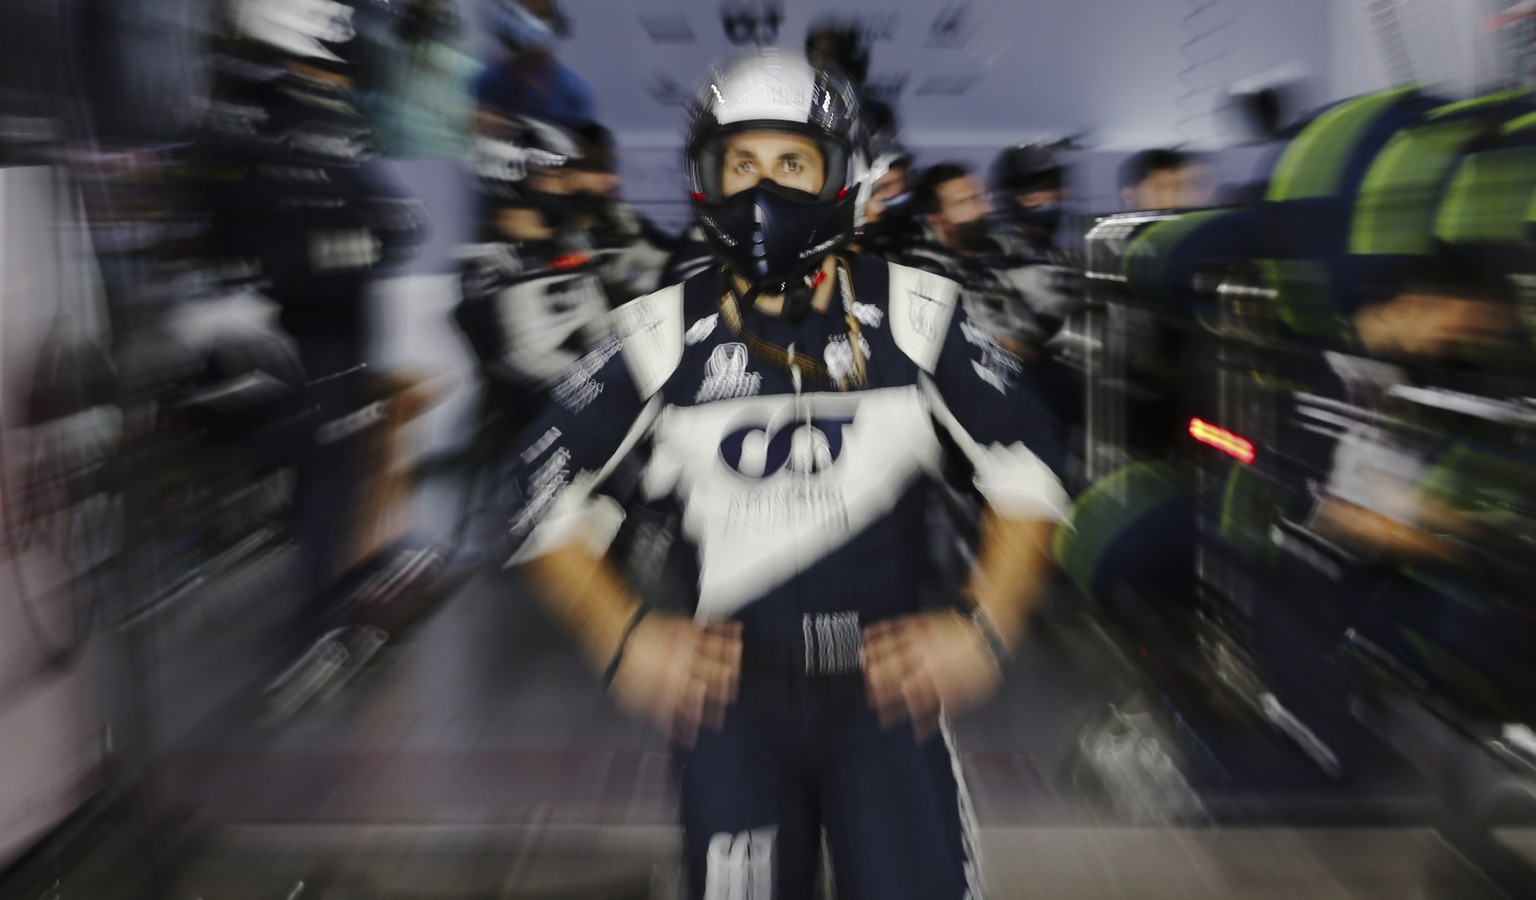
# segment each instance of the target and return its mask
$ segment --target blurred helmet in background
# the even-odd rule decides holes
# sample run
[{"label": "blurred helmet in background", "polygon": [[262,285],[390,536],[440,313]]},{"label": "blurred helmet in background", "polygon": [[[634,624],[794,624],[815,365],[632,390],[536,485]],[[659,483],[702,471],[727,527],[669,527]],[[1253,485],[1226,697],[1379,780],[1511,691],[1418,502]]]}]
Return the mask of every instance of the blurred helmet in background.
[{"label": "blurred helmet in background", "polygon": [[570,24],[557,0],[492,0],[490,11],[490,27],[496,38],[516,53],[536,55],[552,52],[558,40],[569,35]]},{"label": "blurred helmet in background", "polygon": [[1067,142],[1057,140],[1020,143],[1005,150],[994,161],[992,173],[993,188],[1000,198],[999,206],[1006,217],[1026,228],[1044,235],[1054,235],[1060,225],[1063,213],[1065,167],[1061,157]]},{"label": "blurred helmet in background", "polygon": [[808,60],[814,67],[821,68],[831,65],[838,67],[856,86],[863,86],[867,79],[870,65],[870,52],[861,29],[855,20],[842,17],[828,17],[819,20],[809,28],[805,42],[805,53]]},{"label": "blurred helmet in background", "polygon": [[993,166],[993,186],[998,193],[1010,197],[1038,190],[1060,189],[1063,183],[1064,166],[1059,156],[1060,146],[1058,142],[1048,141],[1020,143],[1003,151],[996,159]]},{"label": "blurred helmet in background", "polygon": [[580,211],[570,192],[564,189],[564,182],[571,168],[579,164],[582,158],[581,148],[574,137],[556,125],[524,118],[507,121],[491,134],[480,136],[476,142],[475,172],[480,191],[492,207],[503,208],[512,207],[536,210],[543,214],[547,224],[558,231],[568,226]]},{"label": "blurred helmet in background", "polygon": [[864,234],[890,230],[893,220],[912,218],[913,214],[913,194],[908,176],[914,156],[899,140],[892,130],[884,130],[870,137],[867,152],[869,160],[867,176],[868,193],[861,208],[860,226]]}]

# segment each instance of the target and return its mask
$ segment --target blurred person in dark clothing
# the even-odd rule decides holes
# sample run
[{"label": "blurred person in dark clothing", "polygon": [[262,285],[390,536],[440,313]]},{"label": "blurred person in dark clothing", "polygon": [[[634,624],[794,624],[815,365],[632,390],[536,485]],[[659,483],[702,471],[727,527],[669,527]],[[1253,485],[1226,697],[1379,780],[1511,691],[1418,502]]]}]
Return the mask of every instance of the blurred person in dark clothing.
[{"label": "blurred person in dark clothing", "polygon": [[1060,251],[1021,241],[1010,229],[998,229],[992,204],[982,183],[961,163],[941,163],[924,170],[914,190],[913,205],[933,240],[910,247],[903,255],[903,263],[949,277],[961,285],[961,299],[972,318],[990,331],[997,343],[1023,360],[1032,391],[1054,416],[1063,432],[1083,419],[1084,396],[1081,375],[1058,359],[1051,342],[1082,301],[1081,276]]},{"label": "blurred person in dark clothing", "polygon": [[471,87],[480,66],[453,46],[461,26],[452,0],[407,0],[393,22],[394,51],[376,77],[379,82],[369,106],[384,156],[405,159],[442,158],[464,159],[470,155],[475,124]]},{"label": "blurred person in dark clothing", "polygon": [[201,179],[212,241],[221,260],[242,267],[282,308],[282,325],[297,338],[313,377],[361,366],[367,338],[364,291],[375,267],[411,248],[426,228],[420,205],[389,180],[374,160],[372,134],[357,106],[348,60],[340,54],[353,37],[350,6],[331,0],[242,0],[233,7],[230,52],[219,58],[213,97],[194,154],[205,177]]},{"label": "blurred person in dark clothing", "polygon": [[400,537],[397,518],[385,507],[403,499],[390,475],[397,468],[390,454],[402,387],[367,369],[371,328],[369,286],[379,268],[405,255],[425,234],[426,220],[420,205],[384,176],[373,157],[371,132],[358,110],[346,49],[354,36],[351,7],[331,0],[242,0],[229,8],[230,40],[219,58],[215,86],[189,168],[206,221],[208,253],[223,277],[254,286],[280,308],[279,324],[294,340],[305,372],[305,404],[319,411],[305,444],[293,450],[297,476],[293,513],[304,564],[304,589],[311,597],[296,633],[305,641],[332,627],[347,601],[337,585],[362,562],[384,558]]},{"label": "blurred person in dark clothing", "polygon": [[501,58],[489,64],[477,79],[473,88],[480,112],[504,119],[521,117],[568,126],[597,119],[592,89],[578,74],[558,61],[555,54],[557,42],[569,32],[569,22],[555,0],[490,0],[490,28],[503,49]]},{"label": "blurred person in dark clothing", "polygon": [[864,220],[857,233],[857,250],[899,262],[908,249],[920,241],[923,232],[913,212],[913,193],[910,179],[912,155],[887,132],[871,141],[871,177],[873,181],[865,208]]},{"label": "blurred person in dark clothing", "polygon": [[963,163],[943,162],[924,169],[913,192],[913,204],[932,240],[913,247],[904,254],[905,263],[948,277],[961,285],[963,301],[970,316],[990,330],[999,344],[1022,358],[1033,358],[1035,347],[1047,337],[1019,289],[1007,279],[1002,245],[992,235],[992,205],[984,186]]},{"label": "blurred person in dark clothing", "polygon": [[804,50],[807,58],[814,67],[835,66],[849,79],[860,96],[861,114],[866,133],[873,134],[881,132],[896,133],[898,125],[894,109],[888,104],[871,96],[867,86],[871,57],[867,39],[857,20],[846,16],[827,16],[813,23],[808,30]]},{"label": "blurred person in dark clothing", "polygon": [[524,119],[500,123],[499,135],[480,137],[476,165],[484,208],[483,241],[464,249],[460,284],[462,297],[454,317],[477,357],[493,399],[507,415],[514,431],[541,411],[556,380],[608,333],[607,303],[589,231],[593,218],[590,189],[593,173],[583,170],[582,148],[575,136],[551,124]]},{"label": "blurred person in dark clothing", "polygon": [[[1270,535],[1255,556],[1274,565],[1266,593],[1252,604],[1258,650],[1267,658],[1280,661],[1273,686],[1280,704],[1317,708],[1308,724],[1328,747],[1342,756],[1359,727],[1343,707],[1350,686],[1346,671],[1335,665],[1285,664],[1322,658],[1346,644],[1428,680],[1436,690],[1481,710],[1511,716],[1529,694],[1529,648],[1536,639],[1526,614],[1509,605],[1529,574],[1509,578],[1528,542],[1536,481],[1536,467],[1508,422],[1497,421],[1499,406],[1469,395],[1423,389],[1447,372],[1487,365],[1523,352],[1515,306],[1458,279],[1432,272],[1348,314],[1352,335],[1344,347],[1288,355],[1273,376],[1276,421],[1274,445],[1250,467],[1259,478],[1233,477],[1233,508],[1251,510],[1241,532]],[[1255,506],[1251,500],[1258,485],[1269,484],[1267,502]]]},{"label": "blurred person in dark clothing", "polygon": [[611,305],[615,307],[657,289],[671,253],[677,248],[677,240],[657,227],[646,217],[622,199],[617,146],[611,132],[601,124],[589,122],[575,126],[571,131],[579,146],[580,154],[570,165],[572,191],[590,217],[589,230],[604,286]]},{"label": "blurred person in dark clothing", "polygon": [[940,162],[922,171],[914,190],[914,203],[936,244],[955,255],[974,256],[995,250],[989,218],[993,211],[992,202],[985,187],[972,173],[968,166],[957,162]]},{"label": "blurred person in dark clothing", "polygon": [[[1329,481],[1310,520],[1319,532],[1367,557],[1404,561],[1446,559],[1452,554],[1444,539],[1468,533],[1442,512],[1426,507],[1419,482],[1424,473],[1423,461],[1410,462],[1403,442],[1376,425],[1377,412],[1404,388],[1448,374],[1458,379],[1474,373],[1486,377],[1513,363],[1528,374],[1518,310],[1495,290],[1467,282],[1452,266],[1431,262],[1428,271],[1385,300],[1364,305],[1349,315],[1352,333],[1351,347],[1321,354],[1331,374],[1328,381],[1337,388],[1322,395],[1340,397],[1363,410],[1363,424],[1342,434],[1333,451]],[[1308,398],[1297,398],[1298,407],[1307,406]]]},{"label": "blurred person in dark clothing", "polygon": [[1004,151],[995,160],[993,168],[993,186],[1000,203],[1002,216],[1025,243],[1029,254],[1044,258],[1060,246],[1059,235],[1068,194],[1065,178],[1066,170],[1060,158],[1061,142],[1037,141],[1019,144]]},{"label": "blurred person in dark clothing", "polygon": [[1205,205],[1207,198],[1205,165],[1199,157],[1174,149],[1147,149],[1131,155],[1119,167],[1120,196],[1125,211],[1188,209]]}]

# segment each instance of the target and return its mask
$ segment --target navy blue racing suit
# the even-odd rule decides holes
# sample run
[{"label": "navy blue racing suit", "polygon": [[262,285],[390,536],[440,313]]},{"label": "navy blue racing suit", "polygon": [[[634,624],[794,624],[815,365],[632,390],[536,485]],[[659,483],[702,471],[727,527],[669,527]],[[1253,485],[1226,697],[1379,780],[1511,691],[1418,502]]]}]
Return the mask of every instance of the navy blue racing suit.
[{"label": "navy blue racing suit", "polygon": [[608,527],[588,486],[616,450],[645,433],[651,449],[643,488],[648,499],[672,498],[700,566],[694,612],[699,623],[734,618],[742,623],[743,663],[739,696],[718,731],[705,731],[692,748],[677,752],[690,895],[705,898],[810,898],[823,829],[842,898],[956,900],[981,896],[969,801],[947,731],[919,743],[909,725],[881,729],[867,702],[859,660],[862,627],[919,610],[927,554],[925,499],[942,462],[941,430],[971,459],[978,489],[1002,516],[1060,521],[1067,501],[1054,470],[1057,452],[1046,416],[1022,385],[1023,367],[960,309],[957,286],[945,278],[864,256],[850,256],[844,308],[791,321],[748,310],[742,327],[761,339],[810,357],[834,376],[848,370],[849,313],[858,319],[868,367],[864,386],[846,392],[808,377],[797,387],[790,374],[753,354],[719,315],[722,279],[714,269],[616,310],[616,335],[575,366],[555,388],[550,409],[526,434],[515,472],[525,503],[509,524],[525,559],[577,539],[599,544]]}]

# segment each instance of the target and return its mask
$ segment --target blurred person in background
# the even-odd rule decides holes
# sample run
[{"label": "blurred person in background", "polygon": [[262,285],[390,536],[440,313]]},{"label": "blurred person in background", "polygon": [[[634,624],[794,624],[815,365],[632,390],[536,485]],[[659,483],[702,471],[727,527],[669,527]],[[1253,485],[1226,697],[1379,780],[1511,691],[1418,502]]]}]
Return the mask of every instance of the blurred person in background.
[{"label": "blurred person in background", "polygon": [[[522,119],[501,123],[499,135],[479,137],[476,165],[484,213],[482,242],[464,249],[460,283],[462,298],[455,311],[455,320],[477,357],[489,391],[514,433],[544,410],[552,384],[608,333],[608,306],[589,232],[594,218],[590,181],[594,176],[575,135],[549,123]],[[599,188],[611,182],[599,177]]]},{"label": "blurred person in background", "polygon": [[662,273],[678,241],[660,230],[641,213],[622,199],[617,147],[611,132],[601,124],[588,122],[576,126],[572,133],[580,145],[581,155],[572,165],[573,190],[587,208],[591,219],[589,227],[604,286],[611,305],[615,307],[660,288]]},{"label": "blurred person in background", "polygon": [[685,228],[675,241],[674,248],[663,267],[659,282],[659,286],[664,286],[681,283],[715,265],[714,255],[707,242],[702,228],[695,224]]},{"label": "blurred person in background", "polygon": [[904,254],[921,239],[922,229],[913,212],[913,194],[911,182],[911,155],[888,131],[871,139],[871,176],[874,180],[857,238],[857,250],[897,262],[902,261]]},{"label": "blurred person in background", "polygon": [[1000,212],[1014,234],[1025,243],[1023,254],[1042,259],[1052,259],[1061,244],[1060,232],[1069,194],[1065,180],[1066,170],[1060,156],[1062,141],[1036,141],[1018,144],[1002,152],[994,162],[992,174],[993,187],[1001,207]]},{"label": "blurred person in background", "polygon": [[[293,633],[302,644],[319,639],[270,689],[278,707],[300,698],[286,692],[309,679],[289,677],[324,658],[349,657],[360,664],[381,643],[412,590],[381,599],[361,597],[350,586],[370,567],[411,566],[417,579],[433,568],[412,550],[403,550],[402,506],[406,497],[395,460],[395,432],[426,397],[368,368],[371,328],[369,286],[378,268],[407,253],[422,238],[427,225],[420,205],[385,177],[373,159],[371,133],[358,110],[346,50],[354,35],[351,7],[333,0],[239,0],[228,7],[229,42],[218,60],[214,92],[189,166],[207,225],[207,252],[223,276],[256,288],[279,307],[279,325],[294,339],[307,382],[303,391],[319,415],[310,440],[296,452],[295,528],[303,563],[302,590],[309,599]],[[359,622],[366,600],[377,617],[366,627]]]},{"label": "blurred person in background", "polygon": [[[1446,431],[1447,416],[1410,398],[1426,396],[1417,387],[1456,369],[1498,367],[1526,353],[1514,305],[1437,259],[1415,273],[1403,273],[1402,286],[1347,313],[1351,331],[1347,344],[1288,355],[1274,383],[1294,386],[1280,392],[1274,450],[1251,467],[1258,478],[1233,476],[1232,508],[1249,510],[1242,531],[1270,536],[1259,558],[1271,561],[1264,588],[1274,595],[1253,604],[1254,642],[1265,659],[1279,660],[1271,687],[1283,707],[1313,710],[1306,724],[1327,749],[1347,765],[1359,762],[1348,755],[1371,744],[1348,707],[1350,675],[1332,656],[1343,642],[1385,655],[1387,664],[1435,674],[1438,688],[1487,710],[1502,689],[1484,690],[1491,685],[1530,685],[1528,652],[1507,650],[1530,636],[1524,617],[1497,599],[1512,586],[1498,582],[1500,567],[1474,549],[1498,536],[1480,523],[1490,508],[1491,479],[1506,513],[1529,507],[1536,482],[1531,460],[1503,459],[1479,446],[1468,417],[1454,434]],[[1259,484],[1271,485],[1262,506],[1248,499]],[[1480,404],[1463,396],[1470,411]]]},{"label": "blurred person in background", "polygon": [[[1465,371],[1494,366],[1524,352],[1516,341],[1523,331],[1514,305],[1452,273],[1427,277],[1382,302],[1368,304],[1350,315],[1354,334],[1353,352],[1326,351],[1323,356],[1334,389],[1323,395],[1341,398],[1360,411],[1362,420],[1340,435],[1328,467],[1330,474],[1317,505],[1308,519],[1316,532],[1366,558],[1405,562],[1446,559],[1453,550],[1443,539],[1468,533],[1464,524],[1429,505],[1419,489],[1427,467],[1422,455],[1435,449],[1425,444],[1417,453],[1374,421],[1396,388],[1413,385],[1415,371],[1427,366]],[[1301,416],[1309,399],[1297,398]]]},{"label": "blurred person in background", "polygon": [[[1066,499],[1050,468],[1056,454],[1039,412],[1017,388],[1017,363],[960,307],[957,286],[941,277],[840,250],[851,240],[862,194],[857,95],[846,81],[793,55],[758,49],[719,67],[693,105],[686,146],[694,211],[720,266],[619,309],[615,335],[569,372],[514,460],[524,505],[510,522],[526,570],[623,709],[654,724],[676,744],[690,897],[811,896],[824,832],[842,898],[961,898],[981,891],[967,798],[955,775],[945,720],[981,702],[995,688],[1045,575],[1045,544]],[[591,473],[637,438],[650,444],[647,491],[681,505],[684,532],[699,554],[699,581],[685,614],[648,608],[601,557],[618,513],[591,492]],[[923,611],[925,498],[941,461],[941,429],[971,454],[989,510],[963,608]]]},{"label": "blurred person in background", "polygon": [[1174,149],[1147,149],[1131,155],[1121,164],[1118,174],[1122,204],[1125,211],[1174,210],[1200,207],[1208,202],[1207,175],[1204,164],[1199,157]]},{"label": "blurred person in background", "polygon": [[556,0],[488,0],[489,28],[501,46],[501,58],[487,65],[474,83],[475,100],[482,116],[503,119],[522,117],[568,127],[597,119],[593,93],[586,81],[556,58],[557,42],[569,33],[569,22]]},{"label": "blurred person in background", "polygon": [[1069,264],[1067,255],[1053,248],[1024,243],[1004,219],[1001,227],[983,183],[963,163],[939,163],[924,170],[913,191],[913,206],[932,240],[912,246],[903,254],[904,263],[952,278],[962,286],[962,299],[972,320],[988,329],[999,344],[1022,361],[1029,389],[1051,414],[1061,441],[1069,441],[1072,430],[1083,422],[1085,401],[1083,377],[1060,358],[1054,341],[1083,299],[1080,270]]},{"label": "blurred person in background", "polygon": [[862,124],[866,133],[873,134],[884,132],[894,135],[899,127],[894,109],[888,104],[872,96],[868,88],[868,78],[871,61],[869,43],[858,19],[846,16],[834,15],[818,19],[808,29],[804,48],[807,59],[817,68],[835,66],[851,81],[860,97]]},{"label": "blurred person in background", "polygon": [[461,27],[453,0],[408,0],[393,23],[396,52],[387,68],[378,74],[379,85],[369,107],[382,154],[390,158],[409,159],[438,158],[464,159],[470,155],[475,125],[474,105],[470,92],[478,67],[472,59],[454,48]]},{"label": "blurred person in background", "polygon": [[983,184],[962,163],[942,162],[925,168],[913,191],[913,205],[933,240],[909,249],[903,262],[950,278],[960,284],[969,317],[988,328],[1002,346],[1023,359],[1035,358],[1035,349],[1047,336],[1021,292],[1007,278],[1002,244],[994,237],[991,201]]}]

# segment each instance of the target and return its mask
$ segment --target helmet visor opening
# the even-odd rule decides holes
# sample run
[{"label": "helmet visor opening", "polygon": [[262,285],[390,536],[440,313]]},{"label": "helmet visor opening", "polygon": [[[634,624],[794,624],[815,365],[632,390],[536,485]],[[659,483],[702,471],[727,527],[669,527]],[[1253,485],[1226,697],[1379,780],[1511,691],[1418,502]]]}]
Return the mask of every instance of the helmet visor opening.
[{"label": "helmet visor opening", "polygon": [[[817,203],[833,201],[853,186],[853,173],[850,167],[851,155],[847,145],[813,128],[797,126],[780,121],[769,120],[738,123],[713,134],[697,147],[690,160],[695,192],[703,195],[704,202],[719,203],[727,199],[725,174],[727,166],[738,165],[757,169],[757,178],[774,181],[784,187],[795,188],[793,173],[781,171],[781,166],[794,166],[794,159],[759,158],[750,146],[743,147],[742,135],[761,134],[768,145],[775,135],[786,135],[811,142],[819,153],[822,168],[820,189],[813,194]],[[775,157],[783,148],[770,148],[768,156]],[[745,149],[747,156],[738,156]]]}]

